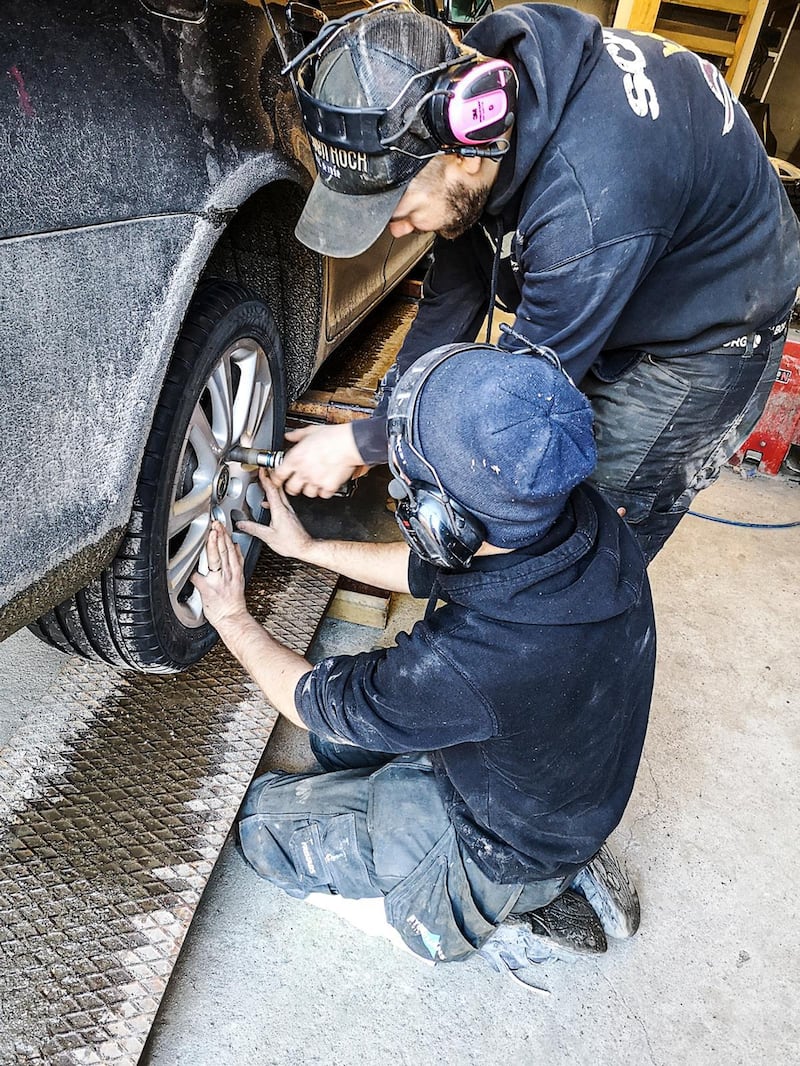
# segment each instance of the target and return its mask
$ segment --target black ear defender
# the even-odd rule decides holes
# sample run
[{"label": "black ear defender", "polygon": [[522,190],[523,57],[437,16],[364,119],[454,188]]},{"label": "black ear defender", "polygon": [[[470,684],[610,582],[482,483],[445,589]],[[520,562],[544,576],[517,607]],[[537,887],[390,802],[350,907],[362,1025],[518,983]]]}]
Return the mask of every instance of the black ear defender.
[{"label": "black ear defender", "polygon": [[396,501],[395,517],[407,543],[416,554],[426,561],[444,569],[452,570],[468,568],[476,552],[485,540],[484,526],[456,501],[433,485],[417,481],[405,482],[395,477],[389,486],[389,491]]},{"label": "black ear defender", "polygon": [[[452,356],[476,346],[460,344],[440,347],[420,358],[404,376],[392,394],[388,410],[389,465],[393,478],[389,486],[389,493],[396,501],[395,516],[404,538],[412,550],[424,560],[444,569],[454,570],[468,568],[475,554],[487,538],[483,523],[446,492],[435,468],[415,446],[413,428],[417,399],[425,382],[436,367]],[[430,481],[409,478],[402,470],[401,461],[406,450],[432,475]]]}]

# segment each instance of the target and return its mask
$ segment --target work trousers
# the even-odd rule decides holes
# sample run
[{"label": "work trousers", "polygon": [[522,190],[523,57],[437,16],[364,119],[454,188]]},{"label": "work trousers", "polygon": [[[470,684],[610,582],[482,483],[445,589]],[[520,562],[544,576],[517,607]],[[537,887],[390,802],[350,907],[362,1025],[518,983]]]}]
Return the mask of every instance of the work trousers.
[{"label": "work trousers", "polygon": [[689,508],[696,494],[715,481],[722,466],[749,435],[763,411],[779,367],[787,332],[786,320],[773,328],[749,335],[723,348],[687,357],[661,359],[647,353],[617,380],[608,383],[590,372],[580,385],[594,407],[598,462],[591,481],[615,508],[625,507],[627,520],[648,562],[653,559]]},{"label": "work trousers", "polygon": [[458,961],[467,958],[485,942],[508,914],[544,906],[565,889],[572,878],[556,878],[526,885],[493,883],[463,850],[447,814],[454,794],[436,777],[427,754],[393,756],[315,739],[312,746],[322,764],[338,769],[317,774],[268,773],[258,778],[247,792],[237,827],[242,853],[258,874],[297,898],[313,893],[332,893],[351,899],[384,897],[385,917],[412,951],[429,961]]}]

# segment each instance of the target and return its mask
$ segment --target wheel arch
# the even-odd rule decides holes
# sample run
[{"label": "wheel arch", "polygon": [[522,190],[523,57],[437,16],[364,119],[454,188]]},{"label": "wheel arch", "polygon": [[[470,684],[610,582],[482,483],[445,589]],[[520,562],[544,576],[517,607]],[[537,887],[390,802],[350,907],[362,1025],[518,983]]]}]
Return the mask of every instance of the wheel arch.
[{"label": "wheel arch", "polygon": [[[304,388],[316,362],[325,297],[324,261],[295,240],[293,229],[303,205],[308,178],[279,156],[260,154],[247,161],[218,185],[209,201],[196,215],[162,216],[72,231],[93,251],[83,259],[115,261],[122,233],[129,233],[127,253],[150,257],[147,284],[130,285],[124,325],[119,323],[119,309],[108,294],[105,305],[91,308],[101,333],[104,319],[117,319],[106,360],[107,376],[116,378],[131,397],[120,417],[111,463],[103,456],[85,455],[85,467],[102,466],[101,480],[78,487],[83,506],[79,514],[65,485],[61,502],[58,488],[51,489],[53,511],[62,511],[58,530],[47,525],[38,532],[39,543],[51,543],[51,550],[41,559],[28,552],[29,566],[17,569],[5,604],[0,604],[0,639],[33,619],[44,610],[80,589],[113,559],[130,515],[145,446],[178,335],[200,280],[214,275],[243,284],[270,305],[283,340],[289,394],[296,395]],[[82,393],[80,358],[84,343],[75,324],[82,316],[61,297],[54,302],[64,343],[63,391],[76,397],[75,421],[98,416]],[[50,234],[30,238],[32,263],[42,241],[50,240]],[[41,458],[31,454],[31,466],[42,466]]]},{"label": "wheel arch", "polygon": [[[306,179],[284,161],[259,156],[228,177],[216,190],[212,202],[200,213],[191,238],[166,282],[162,297],[153,308],[145,332],[148,339],[142,346],[154,349],[160,368],[153,378],[138,436],[139,448],[135,472],[139,471],[149,430],[181,327],[200,283],[212,276],[240,283],[270,306],[281,338],[289,399],[293,399],[305,389],[315,368],[324,319],[326,274],[323,258],[301,244],[293,233],[306,199]],[[135,476],[129,485],[118,485],[129,514],[134,496]]]},{"label": "wheel arch", "polygon": [[306,388],[317,362],[326,302],[324,260],[300,243],[294,235],[294,228],[304,205],[306,193],[302,185],[288,177],[279,177],[254,192],[232,214],[203,267],[200,278],[216,277],[239,282],[268,304],[276,321],[282,342],[289,395],[293,400]]}]

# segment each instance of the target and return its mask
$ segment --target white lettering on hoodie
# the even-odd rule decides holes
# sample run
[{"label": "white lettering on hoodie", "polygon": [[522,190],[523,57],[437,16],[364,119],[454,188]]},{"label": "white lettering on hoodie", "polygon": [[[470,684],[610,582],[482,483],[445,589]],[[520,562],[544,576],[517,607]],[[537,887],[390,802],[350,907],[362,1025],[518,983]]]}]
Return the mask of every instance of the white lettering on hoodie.
[{"label": "white lettering on hoodie", "polygon": [[645,74],[646,60],[641,49],[626,36],[622,36],[609,29],[603,29],[603,38],[609,56],[623,73],[623,85],[629,105],[638,117],[645,117],[649,114],[654,121],[661,113],[653,81]]}]

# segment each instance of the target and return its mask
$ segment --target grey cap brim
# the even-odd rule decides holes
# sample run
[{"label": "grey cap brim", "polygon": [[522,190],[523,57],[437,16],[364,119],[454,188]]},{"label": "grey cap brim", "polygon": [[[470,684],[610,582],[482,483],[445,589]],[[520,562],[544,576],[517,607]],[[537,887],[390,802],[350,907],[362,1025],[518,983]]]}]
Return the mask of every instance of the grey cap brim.
[{"label": "grey cap brim", "polygon": [[385,191],[358,195],[338,193],[326,187],[318,176],[294,231],[299,241],[311,249],[325,255],[338,258],[351,258],[359,255],[372,245],[386,228],[398,203],[406,190],[408,183]]}]

